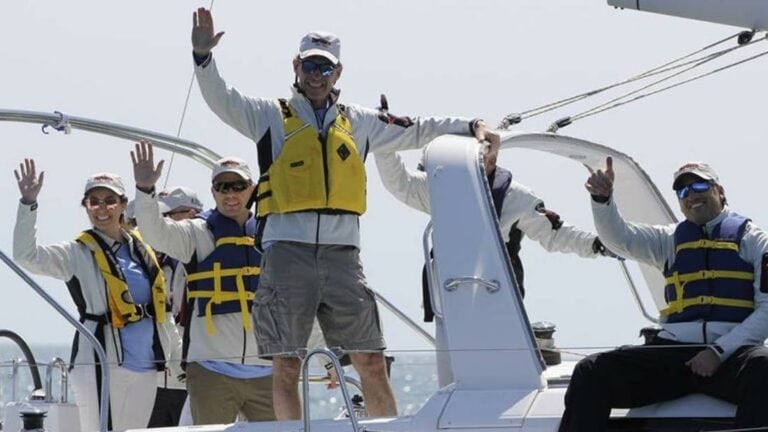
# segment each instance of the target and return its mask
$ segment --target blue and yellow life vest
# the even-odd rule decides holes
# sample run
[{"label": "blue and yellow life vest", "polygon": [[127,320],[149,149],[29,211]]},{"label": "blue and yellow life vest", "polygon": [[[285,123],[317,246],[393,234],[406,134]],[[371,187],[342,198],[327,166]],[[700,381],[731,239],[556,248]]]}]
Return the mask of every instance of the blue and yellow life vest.
[{"label": "blue and yellow life vest", "polygon": [[[165,317],[166,290],[164,277],[152,248],[145,244],[138,232],[134,230],[129,233],[133,241],[134,253],[141,261],[141,265],[148,273],[148,278],[151,283],[151,291],[152,303],[148,305],[138,305],[134,303],[124,275],[114,255],[107,244],[92,230],[88,230],[81,233],[76,241],[88,247],[92,254],[106,285],[109,314],[108,320],[114,328],[122,328],[126,325],[138,321],[147,316],[151,316],[156,322],[161,323],[165,322]],[[81,316],[85,313],[83,309]]]},{"label": "blue and yellow life vest", "polygon": [[[359,153],[352,135],[352,124],[345,114],[343,106],[339,105],[338,113],[326,136],[297,116],[293,108],[284,100],[280,100],[284,125],[284,140],[282,149],[277,159],[273,161],[268,157],[266,163],[260,155],[260,166],[261,174],[257,189],[257,207],[259,216],[264,217],[274,213],[286,213],[304,211],[316,211],[326,213],[349,213],[361,215],[366,211],[366,174],[363,159]],[[259,148],[259,154],[265,149]]]},{"label": "blue and yellow life vest", "polygon": [[188,299],[196,302],[199,316],[205,316],[208,333],[214,335],[215,331],[212,315],[241,312],[243,329],[252,330],[250,311],[259,280],[261,255],[254,246],[254,237],[257,223],[253,217],[249,218],[244,229],[236,221],[223,215],[214,209],[195,216],[205,220],[214,237],[215,249],[211,254],[201,261],[194,259],[187,265]]},{"label": "blue and yellow life vest", "polygon": [[742,259],[739,255],[740,244],[748,219],[735,213],[730,213],[713,229],[710,240],[700,226],[688,221],[680,222],[675,231],[675,260],[673,265],[665,270],[665,300],[669,306],[660,312],[666,322],[686,322],[699,320],[710,321],[741,322],[754,311],[754,269],[752,264]]}]

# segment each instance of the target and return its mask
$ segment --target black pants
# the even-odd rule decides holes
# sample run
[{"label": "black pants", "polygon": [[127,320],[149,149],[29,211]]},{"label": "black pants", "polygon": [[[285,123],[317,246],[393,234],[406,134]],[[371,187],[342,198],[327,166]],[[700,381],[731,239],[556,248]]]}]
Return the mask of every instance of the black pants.
[{"label": "black pants", "polygon": [[187,396],[187,391],[182,389],[171,389],[158,387],[154,407],[148,426],[149,428],[175,426],[178,426],[181,412]]},{"label": "black pants", "polygon": [[606,430],[611,408],[631,408],[674,399],[693,393],[702,393],[722,399],[737,405],[736,424],[740,428],[768,426],[768,348],[761,346],[745,346],[740,348],[724,361],[712,377],[707,378],[695,375],[685,363],[705,348],[681,346],[674,342],[657,338],[654,342],[645,346],[624,347],[611,351],[592,355],[581,360],[575,367],[565,398],[565,411],[559,428],[559,432],[600,432]]}]

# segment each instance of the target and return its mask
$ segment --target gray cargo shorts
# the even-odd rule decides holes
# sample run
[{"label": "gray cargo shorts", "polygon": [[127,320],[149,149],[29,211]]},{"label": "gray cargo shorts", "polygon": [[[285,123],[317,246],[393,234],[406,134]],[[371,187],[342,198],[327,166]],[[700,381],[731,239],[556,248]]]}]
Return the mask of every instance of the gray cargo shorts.
[{"label": "gray cargo shorts", "polygon": [[317,245],[294,242],[279,241],[267,248],[262,257],[260,283],[255,295],[253,310],[255,332],[261,357],[292,356],[300,349],[306,347],[316,315],[328,347],[338,347],[350,351],[362,351],[381,350],[385,348],[377,306],[372,292],[367,285],[360,260],[358,247],[335,245]]}]

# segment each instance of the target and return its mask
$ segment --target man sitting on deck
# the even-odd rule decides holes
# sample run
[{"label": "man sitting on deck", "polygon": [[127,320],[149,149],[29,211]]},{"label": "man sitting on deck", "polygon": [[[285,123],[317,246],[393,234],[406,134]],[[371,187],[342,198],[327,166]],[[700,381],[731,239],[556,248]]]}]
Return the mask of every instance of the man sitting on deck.
[{"label": "man sitting on deck", "polygon": [[663,330],[644,347],[625,347],[587,357],[577,364],[565,397],[565,411],[559,431],[597,432],[606,430],[611,408],[631,408],[674,399],[693,393],[703,393],[737,404],[736,428],[768,427],[768,412],[763,401],[768,400],[768,349],[763,344],[768,334],[768,279],[761,273],[768,263],[768,235],[748,219],[730,210],[717,174],[709,165],[699,162],[688,162],[675,172],[673,184],[685,220],[677,224],[664,226],[634,224],[623,220],[612,197],[615,174],[609,157],[605,170],[592,171],[585,186],[592,196],[593,215],[599,236],[612,251],[658,268],[666,277],[665,298],[669,306],[661,311]]}]

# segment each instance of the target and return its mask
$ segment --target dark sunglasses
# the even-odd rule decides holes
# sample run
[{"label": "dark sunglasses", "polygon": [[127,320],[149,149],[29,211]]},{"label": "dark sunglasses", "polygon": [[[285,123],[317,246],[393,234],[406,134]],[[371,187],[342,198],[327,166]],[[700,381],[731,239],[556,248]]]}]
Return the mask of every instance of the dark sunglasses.
[{"label": "dark sunglasses", "polygon": [[697,181],[675,190],[677,195],[680,200],[684,199],[688,197],[692,191],[697,193],[701,193],[706,192],[711,188],[711,183],[708,181]]},{"label": "dark sunglasses", "polygon": [[318,70],[323,77],[328,77],[332,75],[336,67],[335,65],[328,63],[320,63],[310,60],[302,60],[301,64],[302,70],[305,74],[310,74]]},{"label": "dark sunglasses", "polygon": [[107,209],[111,209],[115,208],[120,201],[119,197],[113,196],[108,196],[104,199],[100,199],[92,196],[93,197],[87,197],[84,201],[85,206],[89,209],[93,209],[98,208],[101,204],[105,205]]},{"label": "dark sunglasses", "polygon": [[236,180],[238,181],[220,182],[214,182],[212,186],[214,191],[225,194],[231,192],[241,192],[245,190],[250,186],[250,182],[245,180]]}]

